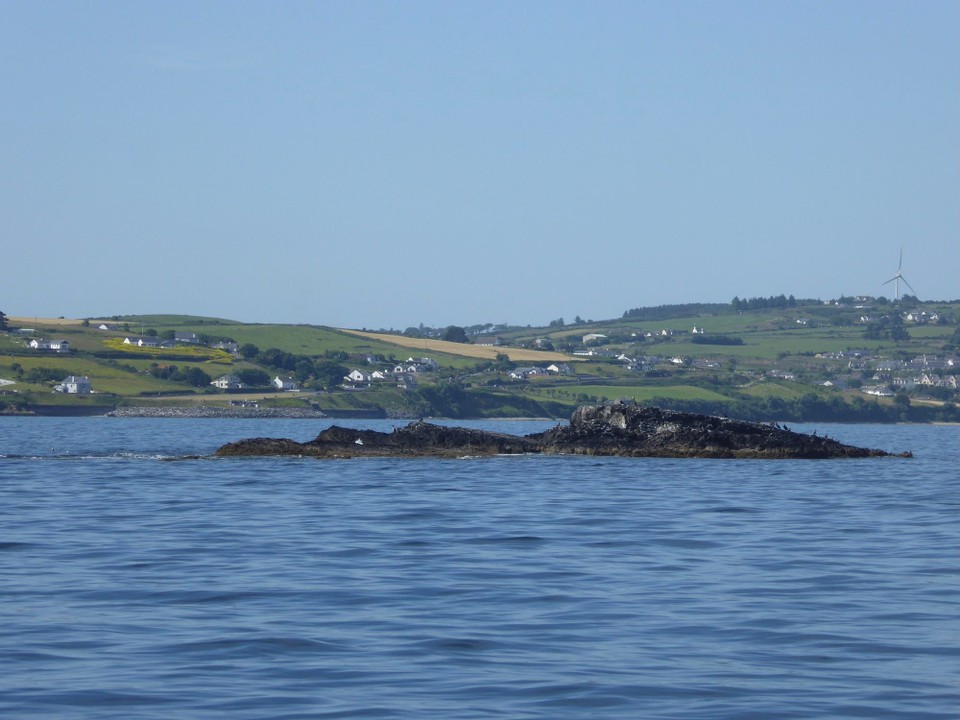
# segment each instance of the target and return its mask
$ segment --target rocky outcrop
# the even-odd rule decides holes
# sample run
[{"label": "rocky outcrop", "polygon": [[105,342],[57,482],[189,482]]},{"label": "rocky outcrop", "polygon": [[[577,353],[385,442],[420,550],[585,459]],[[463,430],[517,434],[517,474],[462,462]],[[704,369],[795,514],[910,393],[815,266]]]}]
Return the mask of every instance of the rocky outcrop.
[{"label": "rocky outcrop", "polygon": [[537,436],[542,453],[649,457],[768,458],[826,458],[884,456],[887,452],[846,445],[827,437],[794,432],[778,425],[747,422],[718,417],[664,410],[658,408],[619,403],[611,405],[581,407],[574,413],[568,426],[558,427]]},{"label": "rocky outcrop", "polygon": [[515,454],[586,455],[640,457],[763,458],[849,458],[886,456],[892,453],[846,445],[826,437],[797,433],[776,425],[746,422],[623,403],[585,407],[574,412],[569,424],[540,433],[520,436],[455,427],[447,427],[419,421],[387,433],[334,426],[320,433],[314,440],[302,443],[281,439],[255,438],[226,444],[215,453],[219,456],[261,456],[288,455],[327,458],[380,457],[452,457]]}]

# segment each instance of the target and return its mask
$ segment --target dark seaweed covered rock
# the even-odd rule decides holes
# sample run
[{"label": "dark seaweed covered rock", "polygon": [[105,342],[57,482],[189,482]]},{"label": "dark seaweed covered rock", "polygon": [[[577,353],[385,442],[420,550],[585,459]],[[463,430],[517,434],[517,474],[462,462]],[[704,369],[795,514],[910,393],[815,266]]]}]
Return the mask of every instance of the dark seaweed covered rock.
[{"label": "dark seaweed covered rock", "polygon": [[217,451],[218,456],[264,456],[285,455],[333,458],[370,457],[452,457],[505,454],[565,454],[636,457],[776,458],[846,458],[887,456],[888,452],[846,445],[829,438],[793,432],[777,425],[746,422],[717,417],[671,411],[628,403],[580,407],[572,416],[569,424],[536,434],[521,436],[455,427],[447,427],[419,421],[388,433],[331,426],[311,441],[302,444],[291,440],[256,438],[226,444]]},{"label": "dark seaweed covered rock", "polygon": [[580,407],[573,415],[569,425],[555,428],[539,435],[538,440],[543,453],[646,457],[775,458],[824,458],[881,456],[889,453],[847,445],[829,438],[793,432],[777,425],[747,422],[718,417],[672,411],[634,404],[617,403],[610,405]]},{"label": "dark seaweed covered rock", "polygon": [[360,457],[415,457],[420,456],[453,457],[480,455],[535,453],[539,451],[537,443],[525,437],[456,427],[448,427],[418,421],[388,433],[369,430],[359,430],[333,426],[321,432],[314,440],[304,443],[259,438],[230,443],[220,448],[216,454],[220,456],[251,455],[290,455],[337,458]]}]

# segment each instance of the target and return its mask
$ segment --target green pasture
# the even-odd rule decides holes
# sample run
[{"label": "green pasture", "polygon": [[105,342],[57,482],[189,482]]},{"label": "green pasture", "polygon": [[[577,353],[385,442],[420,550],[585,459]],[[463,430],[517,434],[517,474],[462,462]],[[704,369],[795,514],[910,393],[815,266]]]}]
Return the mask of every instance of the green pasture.
[{"label": "green pasture", "polygon": [[557,388],[557,393],[561,398],[564,394],[576,396],[580,394],[613,400],[623,397],[634,399],[638,402],[646,402],[656,398],[666,398],[682,400],[703,400],[724,401],[730,399],[726,396],[708,389],[690,385],[633,386],[629,385],[566,385],[561,388]]},{"label": "green pasture", "polygon": [[786,381],[773,381],[764,379],[737,389],[741,394],[758,398],[776,397],[788,400],[795,400],[811,393],[821,396],[829,395],[821,387]]},{"label": "green pasture", "polygon": [[202,328],[211,325],[235,325],[243,324],[238,321],[220,318],[175,314],[146,314],[142,315],[135,315],[121,316],[117,319],[104,319],[90,320],[91,327],[102,323],[113,324],[129,324],[132,332],[141,327],[167,328],[199,332],[203,331],[195,328]]},{"label": "green pasture", "polygon": [[[25,372],[35,368],[61,368],[66,371],[64,376],[73,375],[89,377],[94,390],[101,393],[111,393],[121,395],[131,395],[184,390],[185,386],[179,383],[157,379],[141,372],[134,373],[98,360],[81,356],[63,355],[16,356],[0,356],[0,377],[16,381],[16,373],[10,365],[18,362]],[[31,385],[17,381],[16,385],[6,386],[6,389],[15,389],[25,392],[51,393],[51,387],[46,385]]]},{"label": "green pasture", "polygon": [[105,347],[114,352],[121,352],[132,357],[147,357],[159,360],[164,360],[190,362],[208,362],[215,365],[228,366],[234,362],[231,354],[222,350],[201,346],[183,345],[168,349],[155,347],[141,347],[131,344],[125,344],[121,338],[112,338],[102,342]]},{"label": "green pasture", "polygon": [[397,346],[317,326],[301,325],[247,325],[229,324],[223,325],[210,324],[190,328],[196,332],[201,332],[214,336],[230,337],[240,345],[252,343],[262,350],[274,348],[298,355],[319,356],[329,352],[344,352],[350,354],[378,354],[386,356],[393,354],[399,359],[406,359],[412,351]]}]

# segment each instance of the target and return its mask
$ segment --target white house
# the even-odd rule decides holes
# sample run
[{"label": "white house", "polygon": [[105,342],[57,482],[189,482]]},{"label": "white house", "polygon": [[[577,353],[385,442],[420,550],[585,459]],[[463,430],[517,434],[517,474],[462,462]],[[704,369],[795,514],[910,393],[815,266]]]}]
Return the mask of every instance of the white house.
[{"label": "white house", "polygon": [[344,378],[345,381],[356,384],[364,384],[370,382],[371,376],[357,369],[355,369],[346,376]]},{"label": "white house", "polygon": [[514,379],[522,379],[542,375],[546,373],[546,370],[536,367],[528,367],[524,368],[517,368],[510,372],[509,376]]},{"label": "white house", "polygon": [[176,331],[174,334],[174,338],[176,342],[196,344],[199,343],[199,339],[196,333],[190,332],[184,332]]},{"label": "white house", "polygon": [[411,357],[405,362],[410,363],[414,363],[420,366],[421,371],[431,371],[439,369],[439,364],[431,358],[425,357],[415,359]]},{"label": "white house", "polygon": [[550,365],[545,369],[550,373],[567,375],[569,374],[573,374],[573,371],[570,366],[564,363],[555,363]]},{"label": "white house", "polygon": [[155,338],[146,336],[144,337],[125,337],[123,343],[126,344],[136,345],[139,347],[160,347],[160,342]]},{"label": "white house", "polygon": [[417,386],[417,381],[415,376],[411,374],[401,373],[396,376],[397,386],[403,390],[411,389]]},{"label": "white house", "polygon": [[393,369],[393,374],[414,373],[426,372],[436,370],[439,366],[435,361],[429,358],[421,358],[416,360],[409,358],[406,362],[396,365]]},{"label": "white house", "polygon": [[281,378],[277,376],[273,379],[272,383],[277,389],[285,391],[294,391],[298,390],[298,385],[293,377]]},{"label": "white house", "polygon": [[695,335],[700,334],[700,335],[705,334],[705,330],[704,329],[700,327],[694,326],[691,332]]},{"label": "white house", "polygon": [[89,378],[85,376],[76,376],[70,375],[59,384],[54,387],[54,391],[57,392],[72,394],[88,394],[93,392]]},{"label": "white house", "polygon": [[247,386],[241,382],[238,376],[231,374],[226,375],[223,375],[212,381],[210,384],[220,389],[228,390],[231,389],[242,389]]},{"label": "white house", "polygon": [[590,333],[582,336],[582,342],[584,345],[588,344],[592,342],[599,342],[608,338],[606,335],[598,333]]},{"label": "white house", "polygon": [[27,345],[32,349],[43,351],[66,352],[70,352],[70,346],[69,342],[64,340],[50,341],[34,338]]}]

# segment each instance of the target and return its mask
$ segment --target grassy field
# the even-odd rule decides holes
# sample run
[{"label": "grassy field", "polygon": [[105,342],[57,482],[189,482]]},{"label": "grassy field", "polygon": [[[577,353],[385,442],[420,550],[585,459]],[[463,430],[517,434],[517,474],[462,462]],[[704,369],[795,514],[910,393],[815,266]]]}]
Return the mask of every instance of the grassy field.
[{"label": "grassy field", "polygon": [[593,385],[564,385],[561,391],[563,395],[584,395],[612,400],[624,397],[633,399],[639,402],[646,402],[656,398],[668,398],[682,400],[709,400],[722,401],[729,398],[721,394],[704,388],[688,385],[643,386],[623,385],[619,386]]},{"label": "grassy field", "polygon": [[[71,375],[85,376],[89,377],[94,390],[101,393],[130,394],[168,392],[184,387],[180,384],[154,378],[147,374],[125,370],[120,363],[116,365],[85,357],[68,355],[37,355],[13,358],[0,356],[0,377],[7,379],[16,379],[17,373],[12,367],[13,363],[19,364],[25,373],[34,368],[62,369],[64,376]],[[51,393],[51,386],[19,382],[7,388],[23,392]]]},{"label": "grassy field", "polygon": [[10,326],[31,328],[34,327],[51,327],[55,328],[60,327],[82,326],[82,320],[78,319],[59,318],[15,317],[8,316],[7,320]]},{"label": "grassy field", "polygon": [[111,351],[139,358],[153,358],[161,361],[167,359],[198,363],[209,363],[226,367],[233,365],[233,356],[225,351],[208,347],[184,345],[173,348],[141,347],[130,344],[125,344],[121,338],[111,338],[103,342],[104,346]]},{"label": "grassy field", "polygon": [[343,330],[342,332],[398,347],[419,350],[425,353],[436,352],[479,359],[495,360],[498,354],[506,354],[511,361],[544,363],[559,362],[573,362],[579,359],[564,353],[542,351],[505,347],[483,346],[429,339],[413,338],[400,335],[385,334],[353,330]]}]

